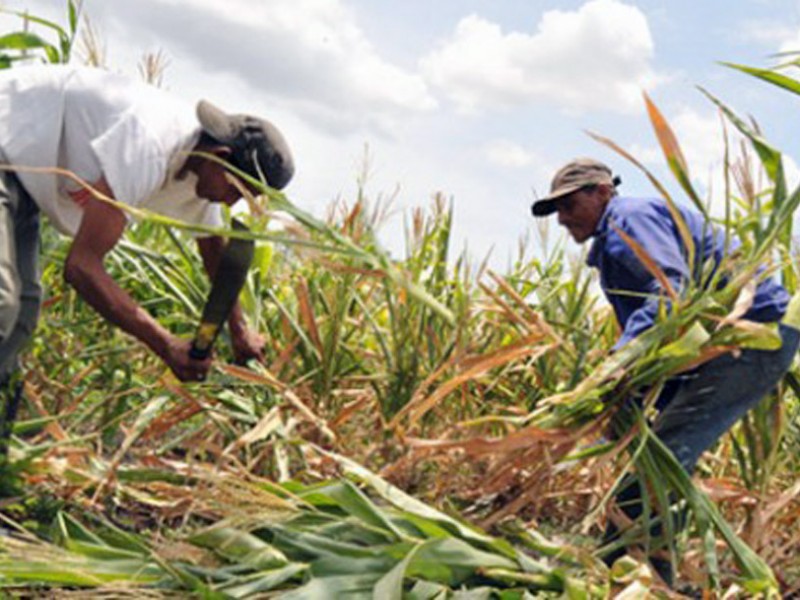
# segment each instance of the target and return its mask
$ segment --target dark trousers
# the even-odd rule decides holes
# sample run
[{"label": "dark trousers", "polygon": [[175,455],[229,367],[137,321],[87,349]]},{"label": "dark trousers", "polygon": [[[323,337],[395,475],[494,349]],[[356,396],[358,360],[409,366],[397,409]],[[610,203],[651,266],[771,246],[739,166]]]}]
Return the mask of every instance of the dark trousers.
[{"label": "dark trousers", "polygon": [[[743,350],[737,355],[727,354],[706,363],[690,374],[674,380],[656,404],[663,408],[652,426],[653,431],[672,453],[687,472],[691,474],[700,456],[752,408],[774,389],[791,365],[800,344],[800,331],[782,324],[779,328],[783,346],[776,350]],[[626,516],[632,520],[639,518],[644,510],[639,482],[633,476],[624,480],[616,497],[617,503]],[[668,560],[652,557],[653,566],[668,583],[672,584],[672,567]],[[621,535],[615,526],[609,525],[605,537],[606,544],[612,542]],[[625,549],[618,549],[607,555],[604,559],[610,564],[625,553]],[[660,535],[662,528],[657,526],[650,531],[653,537]],[[683,526],[683,518],[677,518],[674,524],[677,530]]]}]

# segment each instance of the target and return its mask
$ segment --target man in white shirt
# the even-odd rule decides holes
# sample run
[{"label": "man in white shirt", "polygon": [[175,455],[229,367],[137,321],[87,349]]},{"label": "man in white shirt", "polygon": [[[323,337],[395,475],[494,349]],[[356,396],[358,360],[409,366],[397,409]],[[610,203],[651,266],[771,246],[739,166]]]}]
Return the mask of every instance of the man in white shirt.
[{"label": "man in white shirt", "polygon": [[[49,65],[10,69],[0,73],[0,163],[13,169],[0,171],[0,383],[8,379],[16,366],[18,352],[29,338],[37,322],[41,293],[37,270],[39,211],[45,214],[59,231],[74,238],[65,263],[64,278],[106,319],[142,341],[157,354],[182,381],[202,380],[210,367],[210,359],[196,360],[189,357],[190,341],[173,336],[131,298],[106,272],[102,260],[121,238],[129,218],[123,210],[96,198],[73,180],[48,172],[27,170],[23,167],[58,168],[69,170],[114,200],[197,224],[221,226],[220,204],[232,205],[240,199],[239,181],[220,163],[193,153],[209,153],[280,190],[294,175],[293,159],[283,136],[270,122],[247,115],[229,115],[203,100],[194,110],[153,86],[98,69]],[[247,327],[237,303],[228,322],[236,359],[262,358],[263,337]],[[225,240],[218,237],[199,237],[197,241],[207,272],[213,276]]]}]

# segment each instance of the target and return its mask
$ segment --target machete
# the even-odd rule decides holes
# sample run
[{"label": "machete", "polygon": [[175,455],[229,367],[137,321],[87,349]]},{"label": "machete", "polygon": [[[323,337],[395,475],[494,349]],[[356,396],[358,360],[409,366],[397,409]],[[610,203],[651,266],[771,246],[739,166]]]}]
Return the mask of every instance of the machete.
[{"label": "machete", "polygon": [[[210,354],[212,346],[230,313],[246,280],[247,273],[253,259],[254,251],[254,241],[230,237],[227,243],[216,269],[211,288],[190,351],[190,358],[203,360]],[[246,225],[234,219],[232,224],[234,230],[247,231]]]}]

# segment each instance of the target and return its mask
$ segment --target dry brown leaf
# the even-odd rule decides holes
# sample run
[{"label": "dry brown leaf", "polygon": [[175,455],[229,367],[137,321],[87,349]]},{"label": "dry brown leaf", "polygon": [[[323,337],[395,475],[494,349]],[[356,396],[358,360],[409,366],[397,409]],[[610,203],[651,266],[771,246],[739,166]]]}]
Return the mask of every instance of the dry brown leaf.
[{"label": "dry brown leaf", "polygon": [[666,293],[672,301],[678,300],[678,296],[667,276],[650,255],[640,244],[629,235],[617,227],[612,225],[612,229],[620,236],[647,270],[659,283],[661,287]]},{"label": "dry brown leaf", "polygon": [[522,358],[536,358],[555,348],[558,344],[536,345],[545,338],[541,333],[535,333],[516,342],[482,356],[471,359],[468,367],[449,380],[438,387],[431,395],[427,396],[416,394],[412,399],[393,419],[390,423],[390,427],[396,427],[402,419],[407,418],[410,426],[414,424],[441,400],[461,385],[473,379],[481,376],[492,369]]},{"label": "dry brown leaf", "polygon": [[495,439],[480,437],[454,441],[448,440],[429,440],[413,438],[406,438],[406,443],[413,449],[426,454],[432,454],[457,450],[463,451],[466,455],[474,457],[490,454],[507,453],[529,447],[534,443],[559,441],[574,433],[568,430],[544,429],[533,427],[527,427],[504,437]]},{"label": "dry brown leaf", "polygon": [[663,115],[655,105],[647,94],[643,94],[649,116],[664,154],[667,158],[675,161],[683,172],[688,174],[688,165],[683,155],[675,135]]},{"label": "dry brown leaf", "polygon": [[249,369],[233,365],[220,365],[221,371],[245,381],[267,385],[278,390],[285,399],[303,416],[309,421],[316,426],[319,431],[330,440],[335,440],[336,436],[328,426],[324,419],[318,416],[295,394],[285,384],[281,382],[273,375],[262,368],[262,373],[257,373]]},{"label": "dry brown leaf", "polygon": [[298,309],[302,320],[305,326],[310,339],[315,346],[320,355],[323,353],[323,348],[312,306],[309,289],[305,279],[300,279],[297,284],[295,290],[298,302]]}]

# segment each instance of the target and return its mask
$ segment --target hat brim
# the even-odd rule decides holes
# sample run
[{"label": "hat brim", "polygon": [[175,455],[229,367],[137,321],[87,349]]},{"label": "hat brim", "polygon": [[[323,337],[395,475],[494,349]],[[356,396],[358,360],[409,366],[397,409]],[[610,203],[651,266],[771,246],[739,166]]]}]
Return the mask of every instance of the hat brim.
[{"label": "hat brim", "polygon": [[557,211],[556,203],[557,199],[542,199],[532,203],[531,210],[534,217],[543,217],[548,216]]},{"label": "hat brim", "polygon": [[214,138],[223,144],[228,143],[236,136],[236,130],[232,117],[206,100],[202,100],[197,104],[196,111],[197,117],[203,129]]},{"label": "hat brim", "polygon": [[552,214],[557,211],[557,203],[563,197],[581,189],[585,185],[577,185],[575,186],[568,186],[558,189],[547,196],[534,202],[531,207],[532,214],[536,217],[544,217]]}]

